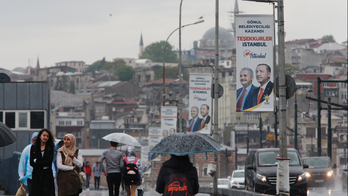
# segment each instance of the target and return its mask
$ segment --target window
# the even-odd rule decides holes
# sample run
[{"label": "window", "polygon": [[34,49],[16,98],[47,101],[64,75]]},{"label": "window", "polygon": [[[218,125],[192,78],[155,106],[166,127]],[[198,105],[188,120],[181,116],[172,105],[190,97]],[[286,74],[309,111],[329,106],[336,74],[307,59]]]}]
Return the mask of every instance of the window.
[{"label": "window", "polygon": [[205,177],[209,176],[208,171],[208,165],[206,164],[203,165],[203,169],[202,172],[203,170],[202,176]]},{"label": "window", "polygon": [[347,83],[341,83],[341,87],[346,88],[347,87]]},{"label": "window", "polygon": [[312,107],[310,108],[314,107],[315,102],[311,100],[309,100],[309,107]]},{"label": "window", "polygon": [[[65,132],[58,132],[57,134],[57,138],[63,138],[65,136]],[[64,121],[63,120],[63,122],[64,122]]]},{"label": "window", "polygon": [[10,128],[17,128],[15,127],[16,123],[15,125],[16,119],[15,112],[6,112],[5,115],[5,124]]},{"label": "window", "polygon": [[3,122],[3,112],[0,112],[0,122]]},{"label": "window", "polygon": [[61,126],[65,125],[64,124],[64,121],[60,121],[57,123]]},{"label": "window", "polygon": [[66,125],[69,126],[71,126],[71,121],[66,121]]},{"label": "window", "polygon": [[[347,92],[342,92],[341,95],[341,99],[343,100],[347,100]],[[0,118],[0,120],[1,120],[1,119]]]},{"label": "window", "polygon": [[328,87],[329,86],[328,83],[323,83],[322,86],[324,87]]},{"label": "window", "polygon": [[259,119],[259,113],[245,113],[244,115],[244,119],[247,120],[255,120]]},{"label": "window", "polygon": [[327,138],[326,131],[326,127],[321,127],[321,139],[326,139]]},{"label": "window", "polygon": [[307,127],[306,130],[306,137],[309,138],[315,138],[315,128],[313,127]]},{"label": "window", "polygon": [[83,121],[77,121],[77,125],[79,126],[83,126]]},{"label": "window", "polygon": [[40,111],[36,112],[30,112],[30,128],[33,129],[41,129],[45,127],[45,113],[43,111]]},{"label": "window", "polygon": [[28,126],[28,113],[26,112],[19,112],[18,115],[18,120],[19,122],[18,127],[21,128],[27,128]]}]

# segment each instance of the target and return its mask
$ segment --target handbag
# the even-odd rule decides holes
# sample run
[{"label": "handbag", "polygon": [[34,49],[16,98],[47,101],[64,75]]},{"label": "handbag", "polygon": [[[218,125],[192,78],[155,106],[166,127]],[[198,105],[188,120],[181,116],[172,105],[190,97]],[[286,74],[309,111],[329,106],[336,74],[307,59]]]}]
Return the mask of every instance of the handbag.
[{"label": "handbag", "polygon": [[82,185],[83,184],[86,182],[86,174],[83,172],[82,171],[78,173],[77,172],[75,169],[74,171],[78,176]]},{"label": "handbag", "polygon": [[23,183],[21,182],[20,181],[21,185],[18,190],[16,194],[16,196],[26,196],[26,191],[24,187],[23,188]]}]

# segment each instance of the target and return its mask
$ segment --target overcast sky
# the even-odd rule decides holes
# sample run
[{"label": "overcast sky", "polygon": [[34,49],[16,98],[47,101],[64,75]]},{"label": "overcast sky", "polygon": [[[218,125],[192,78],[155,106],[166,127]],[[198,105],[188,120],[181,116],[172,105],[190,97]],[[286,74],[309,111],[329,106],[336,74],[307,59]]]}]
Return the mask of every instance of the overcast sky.
[{"label": "overcast sky", "polygon": [[[0,67],[11,70],[17,67],[35,66],[38,55],[41,67],[52,67],[56,62],[67,61],[83,61],[90,64],[105,57],[107,61],[120,57],[137,58],[139,51],[140,34],[142,33],[145,47],[152,43],[167,39],[168,35],[179,26],[179,10],[180,0],[105,0],[101,1],[93,0],[61,0],[57,1],[37,0],[9,0],[0,2]],[[325,35],[332,34],[339,44],[347,39],[347,0],[284,0],[286,41],[297,39],[312,38],[317,39]],[[195,22],[200,16],[204,16],[205,22],[197,25],[187,27],[182,30],[182,49],[191,49],[195,40],[199,40],[207,30],[215,26],[215,0],[184,0],[182,7],[182,25]],[[239,9],[246,14],[273,14],[272,4],[251,2],[238,0]],[[227,29],[231,29],[231,19],[229,11],[234,9],[235,0],[219,0],[219,25]],[[170,37],[169,42],[177,49],[179,45],[178,31]]]}]

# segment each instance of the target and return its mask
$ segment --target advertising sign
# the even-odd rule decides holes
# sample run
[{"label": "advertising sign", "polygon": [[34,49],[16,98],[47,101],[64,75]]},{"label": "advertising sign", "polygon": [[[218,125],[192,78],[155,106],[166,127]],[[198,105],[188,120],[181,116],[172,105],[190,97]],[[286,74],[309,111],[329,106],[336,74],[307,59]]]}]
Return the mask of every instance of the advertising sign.
[{"label": "advertising sign", "polygon": [[273,50],[274,32],[273,15],[236,15],[236,63],[237,69],[236,73],[237,87],[236,110],[238,112],[245,112],[256,111],[260,112],[265,111],[273,111],[274,103],[274,81],[273,77],[274,69]]},{"label": "advertising sign", "polygon": [[199,132],[205,134],[210,134],[211,130],[211,109],[210,111],[212,101],[211,96],[212,78],[212,74],[190,73],[189,92],[189,114],[188,132]]},{"label": "advertising sign", "polygon": [[[151,151],[154,146],[159,143],[162,138],[162,132],[160,127],[149,127],[149,140],[148,142],[149,146],[149,151],[147,152]],[[160,161],[160,155],[156,154],[149,153],[148,156],[148,160],[151,161]]]},{"label": "advertising sign", "polygon": [[141,170],[143,174],[150,174],[151,169],[150,166],[151,166],[150,163],[148,156],[149,150],[149,146],[141,146]]},{"label": "advertising sign", "polygon": [[177,132],[176,128],[177,126],[177,107],[175,106],[162,106],[161,109],[161,131],[162,129],[161,137],[162,137],[161,139],[166,137],[169,135]]}]

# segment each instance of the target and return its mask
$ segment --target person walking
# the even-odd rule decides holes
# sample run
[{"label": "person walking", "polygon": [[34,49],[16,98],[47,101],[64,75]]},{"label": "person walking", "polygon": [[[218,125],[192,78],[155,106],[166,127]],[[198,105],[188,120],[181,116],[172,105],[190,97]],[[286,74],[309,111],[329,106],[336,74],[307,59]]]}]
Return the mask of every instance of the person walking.
[{"label": "person walking", "polygon": [[72,134],[66,134],[64,137],[64,145],[58,149],[57,159],[58,173],[57,178],[58,192],[58,196],[78,196],[82,191],[82,184],[80,181],[78,174],[81,170],[83,164],[82,157],[79,152],[79,149],[76,148],[76,137]]},{"label": "person walking", "polygon": [[118,145],[118,143],[116,142],[112,142],[111,140],[110,144],[110,148],[108,150],[104,151],[98,162],[102,165],[102,164],[105,159],[106,163],[106,170],[103,166],[102,169],[104,173],[107,177],[107,181],[109,193],[109,196],[119,196],[119,189],[121,181],[122,176],[121,175],[121,169],[123,166],[123,156],[121,152],[116,149]]},{"label": "person walking", "polygon": [[[183,184],[183,187],[181,187],[181,184],[176,183],[176,186],[180,186],[179,189],[175,189],[175,191],[185,191],[189,192],[190,195],[194,195],[198,193],[199,187],[197,169],[192,164],[189,159],[188,155],[183,156],[179,156],[171,155],[171,157],[168,161],[164,162],[162,166],[158,175],[157,182],[156,191],[159,193],[163,193],[167,191],[173,191],[174,189],[170,190],[170,185],[167,186],[166,184],[170,179],[170,177],[176,174],[181,175],[179,179],[182,180],[184,179],[182,178],[186,178],[187,182]],[[165,189],[168,188],[169,190]]]},{"label": "person walking", "polygon": [[30,164],[30,150],[32,145],[36,143],[35,142],[37,138],[38,132],[34,132],[32,135],[30,144],[28,145],[24,148],[20,157],[20,159],[18,167],[18,172],[20,179],[19,179],[28,189],[28,193],[30,193],[32,185],[32,173],[33,169],[31,165]]},{"label": "person walking", "polygon": [[87,160],[85,167],[84,166],[84,171],[86,175],[86,183],[85,181],[86,187],[86,191],[87,191],[91,190],[89,188],[90,178],[92,171],[92,170],[91,166],[90,166],[88,161]]},{"label": "person walking", "polygon": [[92,171],[93,176],[94,174],[94,178],[95,190],[99,190],[100,180],[100,176],[102,173],[102,168],[97,161],[94,166],[93,164]]},{"label": "person walking", "polygon": [[136,189],[138,185],[141,185],[141,173],[142,173],[140,168],[141,166],[140,160],[136,158],[135,146],[128,146],[126,150],[126,156],[124,159],[124,163],[125,167],[124,170],[124,177],[125,187],[127,192],[127,196],[135,196],[136,194]]},{"label": "person walking", "polygon": [[51,133],[48,129],[42,129],[39,133],[34,145],[31,146],[30,155],[30,164],[33,168],[32,177],[32,186],[31,191],[29,195],[32,196],[55,196],[54,179],[54,175],[52,169],[52,165],[54,153],[54,142],[53,137]]}]

